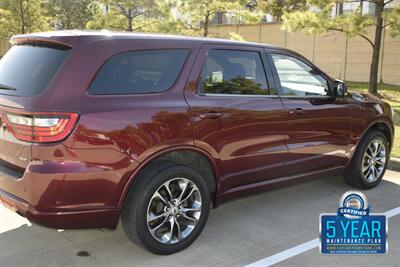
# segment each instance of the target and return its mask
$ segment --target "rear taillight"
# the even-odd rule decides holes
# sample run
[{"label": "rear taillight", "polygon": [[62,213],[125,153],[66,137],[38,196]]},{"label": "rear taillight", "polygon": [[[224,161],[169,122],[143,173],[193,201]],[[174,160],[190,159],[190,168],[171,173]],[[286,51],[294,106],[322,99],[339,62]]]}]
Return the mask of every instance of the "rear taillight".
[{"label": "rear taillight", "polygon": [[2,120],[16,138],[23,141],[39,143],[47,143],[60,141],[66,138],[73,130],[77,122],[79,115],[75,113],[57,112],[34,112],[18,111],[9,109],[5,110],[1,109],[0,112]]}]

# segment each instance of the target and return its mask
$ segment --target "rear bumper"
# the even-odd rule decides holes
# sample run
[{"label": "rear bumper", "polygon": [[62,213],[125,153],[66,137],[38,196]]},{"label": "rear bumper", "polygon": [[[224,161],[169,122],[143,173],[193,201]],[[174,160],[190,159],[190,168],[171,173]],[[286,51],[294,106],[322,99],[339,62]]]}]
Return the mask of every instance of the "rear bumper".
[{"label": "rear bumper", "polygon": [[[0,200],[4,205],[33,222],[48,227],[62,229],[113,228],[117,226],[121,209],[118,205],[125,185],[131,176],[132,172],[137,166],[136,162],[131,162],[127,157],[122,157],[117,163],[103,164],[95,164],[82,161],[38,161],[30,162],[26,170],[21,178],[10,177],[0,172]],[[112,154],[108,153],[110,159]]]},{"label": "rear bumper", "polygon": [[95,228],[107,228],[114,229],[117,225],[120,213],[119,209],[98,209],[79,211],[72,211],[64,212],[66,211],[56,212],[58,211],[47,212],[39,211],[25,201],[15,196],[0,189],[0,201],[5,207],[14,211],[34,223],[47,227],[59,229],[72,229]]}]

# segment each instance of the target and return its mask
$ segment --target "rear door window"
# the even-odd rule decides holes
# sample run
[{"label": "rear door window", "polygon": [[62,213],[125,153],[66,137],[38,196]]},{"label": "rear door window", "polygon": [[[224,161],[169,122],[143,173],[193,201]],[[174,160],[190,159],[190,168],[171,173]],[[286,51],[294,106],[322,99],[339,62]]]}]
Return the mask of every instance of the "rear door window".
[{"label": "rear door window", "polygon": [[217,49],[209,51],[207,58],[201,77],[202,82],[200,85],[200,93],[207,94],[245,95],[269,95],[266,77],[261,57],[258,51],[224,50]]},{"label": "rear door window", "polygon": [[32,96],[37,95],[44,91],[68,55],[69,51],[60,49],[40,46],[26,45],[18,45],[12,47],[0,61],[0,94],[20,96]]},{"label": "rear door window", "polygon": [[173,85],[181,71],[189,52],[189,49],[171,49],[167,50],[156,50],[134,51],[121,53],[113,56],[104,64],[96,76],[89,89],[89,93],[97,95],[128,94],[135,94],[156,93],[166,91]]}]

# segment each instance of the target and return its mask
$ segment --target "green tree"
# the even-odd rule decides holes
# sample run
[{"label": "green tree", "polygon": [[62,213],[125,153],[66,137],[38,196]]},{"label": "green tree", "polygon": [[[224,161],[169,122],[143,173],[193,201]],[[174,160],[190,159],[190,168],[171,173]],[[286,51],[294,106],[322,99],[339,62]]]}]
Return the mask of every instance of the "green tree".
[{"label": "green tree", "polygon": [[16,34],[23,34],[38,31],[49,30],[48,19],[42,14],[44,13],[41,7],[41,0],[0,0],[0,38],[8,38]]},{"label": "green tree", "polygon": [[277,22],[280,22],[282,17],[285,12],[302,11],[306,10],[306,6],[307,0],[261,0],[257,1],[258,8],[263,12],[269,14],[275,18]]},{"label": "green tree", "polygon": [[44,2],[44,6],[47,12],[48,16],[54,18],[53,25],[57,25],[56,28],[65,29],[85,29],[86,25],[93,17],[98,7],[94,0],[48,0]]},{"label": "green tree", "polygon": [[108,8],[106,12],[101,11],[95,16],[95,20],[89,23],[88,27],[92,29],[106,28],[111,29],[123,29],[127,31],[144,31],[153,25],[162,20],[162,12],[160,12],[159,1],[155,0],[138,0],[134,1],[130,0],[103,0],[99,2]]},{"label": "green tree", "polygon": [[260,15],[252,10],[246,7],[249,1],[244,0],[176,0],[176,4],[179,16],[178,21],[184,28],[193,32],[193,34],[208,36],[209,34],[209,30],[210,22],[217,13],[228,13],[237,17],[237,23],[256,23],[260,21]]},{"label": "green tree", "polygon": [[[332,16],[332,9],[339,3],[343,3],[343,0],[313,0],[307,0],[309,5],[314,7],[314,11],[298,11],[290,13],[286,13],[283,17],[284,27],[287,31],[292,32],[305,29],[309,34],[316,34],[331,31],[343,32],[350,37],[358,36],[364,39],[371,45],[372,53],[369,82],[369,92],[373,94],[377,94],[379,58],[380,54],[383,28],[388,28],[393,36],[400,33],[400,6],[387,8],[393,0],[351,0],[352,3],[357,2],[360,4],[364,2],[372,3],[375,7],[375,14],[363,14],[361,7],[349,13]],[[370,28],[374,28],[374,36],[371,38],[367,33]]]},{"label": "green tree", "polygon": [[125,19],[121,14],[117,12],[113,9],[109,9],[106,13],[105,11],[101,9],[97,9],[99,10],[96,10],[92,20],[89,21],[86,26],[87,29],[96,30],[108,29],[109,30],[126,30],[126,25]]}]

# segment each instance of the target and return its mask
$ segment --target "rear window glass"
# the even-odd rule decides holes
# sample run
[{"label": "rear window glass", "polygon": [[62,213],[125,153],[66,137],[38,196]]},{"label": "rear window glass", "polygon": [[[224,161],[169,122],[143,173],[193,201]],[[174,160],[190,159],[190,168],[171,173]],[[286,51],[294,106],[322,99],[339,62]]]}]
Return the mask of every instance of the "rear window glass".
[{"label": "rear window glass", "polygon": [[14,95],[19,96],[32,96],[40,94],[48,85],[68,55],[68,50],[63,50],[54,48],[38,46],[17,45],[11,48],[0,61],[0,94]]},{"label": "rear window glass", "polygon": [[187,57],[189,51],[186,49],[174,49],[172,50],[151,50],[126,52],[115,55],[108,60],[102,67],[96,76],[89,89],[89,93],[98,95],[105,94],[134,94],[155,93],[168,90],[173,84],[177,78]]}]

